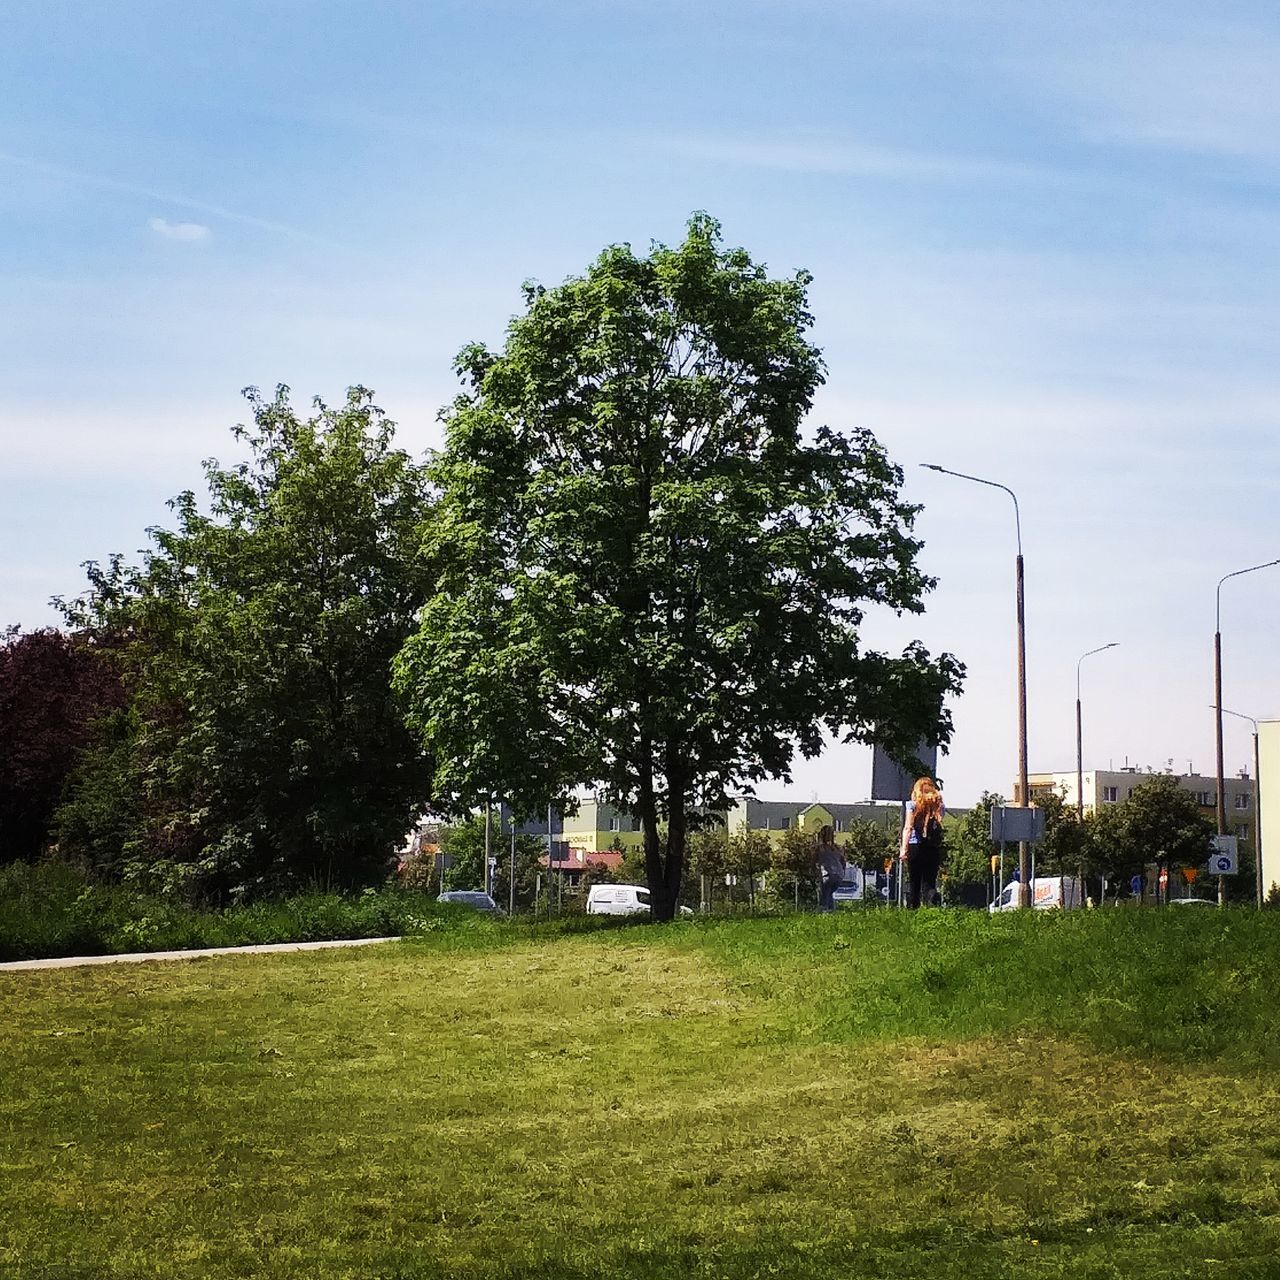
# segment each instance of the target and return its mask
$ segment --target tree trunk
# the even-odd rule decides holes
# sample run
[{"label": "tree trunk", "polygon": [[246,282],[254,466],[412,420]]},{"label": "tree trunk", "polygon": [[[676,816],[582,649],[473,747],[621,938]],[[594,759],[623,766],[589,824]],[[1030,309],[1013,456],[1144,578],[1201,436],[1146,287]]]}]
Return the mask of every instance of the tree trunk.
[{"label": "tree trunk", "polygon": [[663,879],[662,857],[658,829],[656,798],[653,786],[652,767],[647,743],[642,742],[643,762],[641,766],[638,793],[638,807],[642,830],[645,861],[646,880],[650,893],[650,914],[655,920],[664,918],[659,914],[659,904]]},{"label": "tree trunk", "polygon": [[667,838],[662,870],[662,891],[660,904],[655,893],[653,914],[655,919],[666,921],[673,920],[678,910],[678,901],[683,879],[687,840],[687,785],[686,766],[682,756],[682,748],[678,741],[667,741],[665,752],[665,769],[667,788]]}]

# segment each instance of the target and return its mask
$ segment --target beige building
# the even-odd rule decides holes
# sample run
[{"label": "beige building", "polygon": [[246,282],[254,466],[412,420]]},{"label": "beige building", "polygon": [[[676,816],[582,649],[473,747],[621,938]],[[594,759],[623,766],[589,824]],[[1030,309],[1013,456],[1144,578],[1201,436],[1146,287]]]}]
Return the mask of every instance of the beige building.
[{"label": "beige building", "polygon": [[[1132,790],[1155,771],[1127,767],[1119,770],[1086,770],[1083,774],[1083,807],[1086,814],[1127,799]],[[1256,837],[1257,819],[1254,782],[1247,770],[1225,779],[1225,799],[1228,830],[1237,835],[1242,843],[1251,845]],[[1028,780],[1033,804],[1037,792],[1056,791],[1070,808],[1076,805],[1077,773],[1073,771],[1029,774]],[[1184,775],[1174,775],[1180,787],[1193,795],[1206,815],[1216,823],[1217,779],[1189,772]],[[1276,848],[1275,856],[1280,859],[1280,848]]]},{"label": "beige building", "polygon": [[816,836],[823,826],[832,826],[837,844],[845,843],[843,836],[856,821],[871,821],[896,833],[902,826],[902,806],[895,804],[857,804],[832,802],[766,801],[744,798],[736,801],[727,812],[727,824],[730,832],[735,833],[743,829],[764,833],[775,846],[786,831],[797,828]]},{"label": "beige building", "polygon": [[572,854],[581,855],[600,853],[610,850],[626,850],[643,847],[643,834],[639,819],[626,812],[593,797],[581,800],[577,812],[563,817],[563,839]]},{"label": "beige building", "polygon": [[[731,834],[745,829],[765,833],[775,845],[787,830],[797,828],[814,835],[825,825],[833,826],[837,843],[842,843],[842,836],[857,820],[870,820],[897,832],[902,824],[902,807],[897,805],[738,799],[721,817]],[[572,856],[600,853],[611,849],[626,850],[643,847],[643,835],[639,819],[627,812],[593,798],[581,800],[577,814],[563,817],[562,837]]]}]

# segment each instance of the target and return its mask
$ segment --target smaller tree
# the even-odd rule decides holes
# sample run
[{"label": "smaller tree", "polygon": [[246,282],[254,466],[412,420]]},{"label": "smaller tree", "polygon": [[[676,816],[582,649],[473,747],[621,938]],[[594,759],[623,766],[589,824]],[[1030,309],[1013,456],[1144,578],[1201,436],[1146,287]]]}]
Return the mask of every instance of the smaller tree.
[{"label": "smaller tree", "polygon": [[898,840],[897,827],[867,819],[856,819],[850,823],[841,846],[849,863],[857,866],[865,872],[882,872],[885,858],[893,858],[897,854]]},{"label": "smaller tree", "polygon": [[818,847],[812,832],[805,831],[804,827],[788,827],[780,840],[769,851],[769,897],[779,905],[800,907],[814,905],[814,887],[818,882]]},{"label": "smaller tree", "polygon": [[[546,851],[544,839],[529,835],[517,835],[515,843],[515,889],[514,904],[517,911],[532,910],[535,903],[539,876],[542,870],[540,860]],[[505,909],[510,905],[511,859],[510,834],[498,838],[496,822],[490,850],[497,859],[494,878],[493,897]],[[606,870],[601,864],[588,861],[582,883],[585,891],[591,883],[603,882],[606,877],[599,873]],[[481,819],[480,850],[483,854],[483,819]]]},{"label": "smaller tree", "polygon": [[113,878],[122,878],[127,868],[143,855],[142,834],[147,827],[148,807],[145,758],[139,745],[140,721],[134,708],[124,706],[99,719],[92,738],[68,778],[64,800],[54,814],[54,834],[60,854],[89,862],[97,871]]},{"label": "smaller tree", "polygon": [[984,791],[978,803],[959,819],[947,819],[945,825],[946,870],[953,892],[962,893],[962,885],[985,892],[991,883],[991,858],[999,855],[999,846],[990,839],[991,810],[1005,803],[1003,797],[996,793]]},{"label": "smaller tree", "polygon": [[[444,889],[449,890],[479,890],[484,884],[485,819],[481,813],[442,830],[440,846],[446,865],[443,875]],[[490,852],[500,851],[501,841],[497,821],[493,820],[490,832]]]},{"label": "smaller tree", "polygon": [[769,878],[770,896],[781,904],[794,905],[798,908],[803,904],[812,906],[818,875],[815,836],[797,826],[788,828],[770,851]]},{"label": "smaller tree", "polygon": [[751,910],[755,910],[757,879],[770,865],[772,850],[771,840],[764,832],[748,829],[744,823],[728,840],[726,868],[729,874],[741,880],[747,902]]},{"label": "smaller tree", "polygon": [[1145,862],[1153,861],[1164,867],[1201,866],[1210,854],[1214,825],[1201,811],[1194,797],[1180,786],[1172,775],[1155,774],[1136,785],[1121,807],[1127,857],[1120,870],[1122,874],[1132,874],[1141,869]]},{"label": "smaller tree", "polygon": [[1104,805],[1086,817],[1084,826],[1087,842],[1087,877],[1098,879],[1100,891],[1104,882],[1127,881],[1134,873],[1142,871],[1145,860],[1156,861],[1155,857],[1145,858],[1141,851],[1134,850],[1127,820],[1127,815],[1123,805]]},{"label": "smaller tree", "polygon": [[1078,817],[1074,808],[1066,804],[1063,795],[1056,791],[1036,794],[1035,804],[1045,815],[1044,837],[1036,851],[1036,874],[1078,876],[1084,879],[1091,869],[1092,854],[1088,830]]},{"label": "smaller tree", "polygon": [[684,898],[691,899],[684,904],[710,910],[717,884],[722,886],[729,863],[729,832],[724,825],[715,825],[693,831],[689,836],[688,847],[689,863]]},{"label": "smaller tree", "polygon": [[621,883],[643,886],[646,882],[645,859],[643,847],[634,845],[621,850],[622,860],[619,871]]}]

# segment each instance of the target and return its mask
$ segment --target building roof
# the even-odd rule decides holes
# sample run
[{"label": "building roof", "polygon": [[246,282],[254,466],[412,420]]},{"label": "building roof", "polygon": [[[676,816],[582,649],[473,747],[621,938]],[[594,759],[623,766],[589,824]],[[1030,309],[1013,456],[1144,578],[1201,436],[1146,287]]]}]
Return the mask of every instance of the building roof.
[{"label": "building roof", "polygon": [[857,803],[841,803],[821,801],[762,801],[751,798],[741,798],[734,803],[735,810],[745,806],[749,823],[754,819],[788,819],[801,816],[812,809],[819,808],[839,819],[866,817],[873,818],[887,813],[895,815],[900,814],[900,806],[896,803],[876,804],[869,801]]},{"label": "building roof", "polygon": [[[620,852],[612,850],[596,852],[577,850],[571,850],[553,859],[552,869],[558,870],[583,871],[591,863],[601,865],[611,870],[615,870],[622,865],[624,855]],[[548,860],[545,854],[538,859],[539,865],[547,866]]]}]

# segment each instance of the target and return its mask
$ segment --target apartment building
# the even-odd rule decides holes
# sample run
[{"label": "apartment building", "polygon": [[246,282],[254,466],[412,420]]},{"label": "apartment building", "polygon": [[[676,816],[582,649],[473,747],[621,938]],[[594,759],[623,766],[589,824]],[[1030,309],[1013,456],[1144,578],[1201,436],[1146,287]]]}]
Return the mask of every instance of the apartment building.
[{"label": "apartment building", "polygon": [[[765,833],[775,845],[786,831],[797,828],[815,836],[824,824],[832,826],[838,843],[855,821],[872,821],[896,832],[902,823],[902,806],[890,804],[788,801],[762,801],[743,797],[717,816],[731,833],[745,829]],[[581,864],[594,855],[643,847],[643,834],[638,817],[594,797],[582,800],[575,815],[553,814],[552,827],[558,865],[561,858],[570,863]],[[516,828],[521,833],[527,832],[546,838],[546,821]]]},{"label": "apartment building", "polygon": [[772,844],[777,844],[788,830],[798,828],[816,837],[821,828],[828,825],[833,828],[837,844],[843,843],[842,837],[856,821],[872,821],[896,833],[902,826],[902,806],[895,804],[783,801],[764,801],[743,797],[731,805],[726,815],[729,832],[737,832],[744,828],[766,834]]},{"label": "apartment building", "polygon": [[[1083,809],[1087,815],[1109,805],[1122,803],[1141,782],[1156,771],[1127,766],[1118,770],[1085,770],[1083,774]],[[1244,843],[1253,843],[1257,824],[1255,783],[1246,769],[1225,779],[1225,797],[1228,828]],[[1077,773],[1072,771],[1029,774],[1028,781],[1033,804],[1037,793],[1057,792],[1069,808],[1076,805]],[[1217,787],[1216,777],[1206,777],[1193,772],[1174,776],[1180,787],[1194,796],[1198,804],[1208,817],[1216,821]],[[1016,783],[1011,792],[1016,795]]]}]

